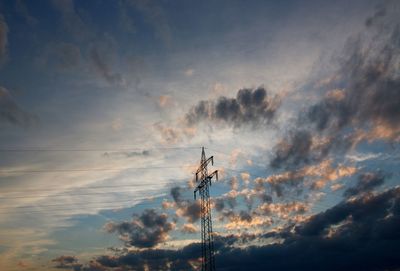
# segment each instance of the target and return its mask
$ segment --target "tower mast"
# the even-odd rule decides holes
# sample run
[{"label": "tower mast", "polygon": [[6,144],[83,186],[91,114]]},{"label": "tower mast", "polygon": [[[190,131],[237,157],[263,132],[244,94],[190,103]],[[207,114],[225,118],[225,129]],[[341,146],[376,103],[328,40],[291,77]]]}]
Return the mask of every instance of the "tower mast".
[{"label": "tower mast", "polygon": [[209,188],[211,185],[211,179],[215,176],[218,181],[218,171],[216,170],[209,175],[207,167],[210,162],[213,166],[213,156],[206,158],[204,147],[202,147],[201,159],[199,167],[195,174],[197,186],[194,191],[194,198],[196,201],[196,192],[199,192],[201,201],[200,205],[201,207],[201,235],[202,243],[201,241],[202,257],[202,271],[215,271],[215,266],[214,247],[212,227],[211,210],[210,197],[209,192]]}]

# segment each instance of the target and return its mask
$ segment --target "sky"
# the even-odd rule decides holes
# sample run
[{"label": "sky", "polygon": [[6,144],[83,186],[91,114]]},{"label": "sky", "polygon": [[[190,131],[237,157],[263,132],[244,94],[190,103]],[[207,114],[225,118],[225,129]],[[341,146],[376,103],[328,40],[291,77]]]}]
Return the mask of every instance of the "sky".
[{"label": "sky", "polygon": [[400,101],[400,5],[398,1],[357,0],[353,1],[242,1],[124,0],[116,1],[40,0],[0,0],[0,270],[67,270],[84,271],[115,270],[201,270],[200,201],[192,199],[196,183],[194,174],[198,168],[203,146],[207,157],[213,156],[214,164],[208,166],[209,173],[218,169],[218,180],[214,179],[210,188],[216,270],[400,270],[400,182],[399,177]]}]

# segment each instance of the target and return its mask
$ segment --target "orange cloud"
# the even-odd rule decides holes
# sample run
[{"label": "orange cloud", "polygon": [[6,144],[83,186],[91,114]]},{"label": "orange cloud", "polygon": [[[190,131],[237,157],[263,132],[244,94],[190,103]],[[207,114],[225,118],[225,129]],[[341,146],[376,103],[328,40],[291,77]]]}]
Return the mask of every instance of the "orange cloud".
[{"label": "orange cloud", "polygon": [[272,224],[272,218],[264,216],[260,216],[255,214],[253,214],[247,218],[244,219],[240,214],[233,214],[228,217],[229,221],[224,227],[228,230],[236,230],[247,229],[261,226],[265,225],[268,226]]},{"label": "orange cloud", "polygon": [[165,108],[173,105],[174,103],[171,96],[167,95],[161,95],[158,100],[158,104],[161,108]]},{"label": "orange cloud", "polygon": [[290,203],[265,203],[261,205],[260,205],[258,209],[263,213],[269,215],[273,215],[279,217],[279,218],[288,219],[290,214],[302,214],[308,211],[310,206],[306,203],[300,202],[292,202]]},{"label": "orange cloud", "polygon": [[194,233],[198,232],[198,228],[193,224],[191,223],[187,223],[182,226],[181,231],[185,233]]},{"label": "orange cloud", "polygon": [[326,95],[326,97],[333,100],[340,101],[344,99],[345,97],[345,91],[340,89],[333,89],[335,90],[328,91]]},{"label": "orange cloud", "polygon": [[325,159],[321,163],[314,165],[306,166],[296,171],[289,171],[267,177],[266,179],[261,179],[257,182],[264,182],[276,185],[303,179],[309,177],[316,180],[312,182],[312,188],[319,189],[323,188],[327,182],[331,181],[335,181],[339,179],[353,175],[357,172],[357,168],[352,166],[347,166],[340,164],[336,167],[332,166],[332,159]]}]

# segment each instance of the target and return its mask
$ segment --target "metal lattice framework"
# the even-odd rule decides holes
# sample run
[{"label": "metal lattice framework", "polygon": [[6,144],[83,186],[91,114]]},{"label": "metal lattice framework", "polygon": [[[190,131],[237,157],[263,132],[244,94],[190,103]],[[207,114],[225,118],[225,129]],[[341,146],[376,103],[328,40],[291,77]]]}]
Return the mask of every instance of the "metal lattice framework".
[{"label": "metal lattice framework", "polygon": [[202,151],[200,165],[196,173],[196,182],[198,184],[194,191],[194,199],[196,199],[196,192],[199,192],[201,199],[201,235],[202,241],[201,245],[202,251],[202,271],[215,271],[215,266],[214,247],[212,227],[211,210],[209,188],[211,185],[211,179],[215,176],[218,181],[218,171],[216,170],[209,175],[207,167],[210,162],[213,166],[213,155],[206,160],[205,152],[203,146]]}]

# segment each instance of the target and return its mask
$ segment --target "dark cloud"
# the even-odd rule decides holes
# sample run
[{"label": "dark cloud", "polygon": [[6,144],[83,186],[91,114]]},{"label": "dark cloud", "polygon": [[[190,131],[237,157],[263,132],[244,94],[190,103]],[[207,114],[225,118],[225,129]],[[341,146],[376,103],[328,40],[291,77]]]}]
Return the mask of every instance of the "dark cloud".
[{"label": "dark cloud", "polygon": [[39,121],[37,117],[23,110],[16,102],[11,95],[9,91],[5,88],[0,86],[0,122],[6,122],[11,124],[20,126],[24,127],[28,127],[33,125]]},{"label": "dark cloud", "polygon": [[321,136],[316,132],[312,130],[300,129],[289,131],[289,134],[274,147],[274,153],[269,165],[275,169],[283,168],[288,169],[292,169],[309,164],[318,163],[327,158],[329,154],[333,151],[338,154],[346,152],[354,143],[353,143],[357,138],[357,134],[339,135],[333,135]]},{"label": "dark cloud", "polygon": [[78,263],[78,259],[74,256],[64,255],[51,260],[55,263],[55,268],[64,269],[70,269],[75,271],[79,271],[82,270],[82,264]]},{"label": "dark cloud", "polygon": [[180,187],[179,186],[175,187],[171,188],[171,189],[170,193],[176,204],[180,205],[183,201],[182,193],[181,195],[183,189]]},{"label": "dark cloud", "polygon": [[195,270],[189,261],[198,261],[199,256],[198,256],[201,251],[200,243],[194,243],[184,247],[184,248],[178,250],[156,249],[152,249],[140,251],[133,251],[120,256],[103,256],[96,258],[97,262],[101,264],[105,267],[120,267],[126,270],[134,269],[135,270]]},{"label": "dark cloud", "polygon": [[383,22],[378,24],[370,22],[367,31],[367,35],[361,35],[357,38],[351,38],[347,43],[340,61],[340,68],[331,77],[336,79],[330,81],[329,86],[323,87],[330,89],[320,101],[306,109],[299,119],[294,130],[276,147],[274,156],[271,161],[271,167],[292,167],[300,164],[318,161],[333,152],[343,152],[363,141],[384,140],[390,142],[400,142],[400,90],[400,76],[397,71],[400,58],[400,26],[398,18],[389,18],[385,20],[386,12],[378,8],[373,20],[378,19]]},{"label": "dark cloud", "polygon": [[220,198],[216,198],[214,202],[215,202],[215,208],[218,212],[222,211],[225,207],[224,199]]},{"label": "dark cloud", "polygon": [[[310,110],[308,115],[311,122],[321,131],[334,132],[339,131],[351,124],[360,126],[367,125],[380,126],[386,129],[387,133],[393,133],[386,136],[390,139],[395,139],[399,136],[398,131],[400,126],[397,120],[400,116],[400,77],[396,71],[398,68],[398,62],[400,59],[400,38],[399,23],[394,24],[387,25],[385,29],[379,28],[374,31],[385,31],[378,34],[377,41],[364,41],[358,40],[354,42],[349,41],[346,50],[347,55],[343,59],[341,69],[338,71],[337,78],[341,78],[341,82],[343,90],[340,96],[336,95],[329,95],[318,104],[314,105]],[[379,133],[376,137],[384,137],[385,135]],[[365,47],[370,47],[370,51],[365,51]]]},{"label": "dark cloud", "polygon": [[197,201],[192,202],[186,201],[182,204],[181,204],[177,210],[177,215],[185,218],[189,221],[187,222],[193,223],[199,220],[201,213],[201,208],[200,203],[201,202]]},{"label": "dark cloud", "polygon": [[[335,206],[311,217],[307,220],[294,226],[288,226],[282,230],[260,235],[245,235],[215,236],[216,262],[217,269],[233,271],[238,270],[318,270],[334,271],[339,270],[361,270],[366,271],[389,270],[398,270],[400,266],[398,259],[400,247],[400,188],[394,188],[378,194],[366,194],[358,198],[342,202]],[[201,252],[200,243],[194,243],[177,250],[159,249],[150,249],[126,252],[121,255],[97,257],[96,262],[105,268],[112,268],[119,267],[123,269],[145,270],[145,265],[151,270],[196,270]],[[263,244],[264,238],[278,239],[282,241],[267,245]],[[253,246],[242,246],[250,241],[258,241],[261,245]]]},{"label": "dark cloud", "polygon": [[271,97],[267,95],[267,91],[262,87],[254,89],[242,89],[237,92],[236,98],[230,98],[222,96],[216,101],[200,101],[196,106],[192,107],[185,117],[186,124],[190,126],[203,121],[213,121],[219,123],[223,123],[235,127],[240,127],[244,125],[248,125],[254,128],[271,123],[275,116],[276,112],[280,105],[280,100],[278,96]]},{"label": "dark cloud", "polygon": [[[390,232],[384,233],[383,229],[389,226],[400,225],[400,214],[399,210],[400,198],[400,188],[394,188],[379,194],[367,194],[354,200],[345,201],[327,210],[312,217],[303,225],[296,227],[297,234],[301,236],[319,236],[319,238],[332,236],[339,239],[347,237],[352,241],[363,241],[357,238],[376,239],[386,239],[385,235],[393,235],[394,240],[400,240],[400,235],[396,232]],[[392,217],[388,219],[383,219],[388,216]],[[336,230],[333,226],[339,226]]]},{"label": "dark cloud", "polygon": [[310,154],[312,142],[312,138],[311,134],[307,131],[296,131],[290,135],[288,139],[282,141],[277,145],[276,150],[275,156],[271,162],[271,166],[276,168],[281,166],[281,164],[285,164],[289,163],[294,165],[298,165],[302,162],[308,162],[310,158],[309,156]]},{"label": "dark cloud", "polygon": [[243,221],[251,222],[252,220],[252,215],[248,212],[243,210],[242,209],[239,213],[240,220]]},{"label": "dark cloud", "polygon": [[260,195],[259,193],[259,197],[262,203],[272,203],[272,201],[273,201],[271,196],[265,193],[261,193]]},{"label": "dark cloud", "polygon": [[120,238],[125,241],[127,246],[133,246],[139,248],[146,248],[153,247],[162,242],[166,241],[168,237],[168,233],[174,228],[174,224],[168,221],[168,217],[165,213],[159,214],[153,209],[146,209],[140,216],[136,216],[130,221],[126,221],[118,223],[114,222],[110,222],[105,225],[105,229],[109,232],[116,232],[120,234]]},{"label": "dark cloud", "polygon": [[228,209],[232,210],[233,209],[237,206],[238,203],[237,202],[238,197],[243,196],[245,195],[239,194],[232,194],[228,193],[228,194],[223,195],[215,198],[213,199],[214,207],[217,212],[221,212]]},{"label": "dark cloud", "polygon": [[170,192],[172,197],[173,198],[176,205],[176,212],[177,216],[182,217],[184,217],[190,223],[196,222],[200,217],[201,212],[200,205],[199,201],[193,201],[185,199],[184,198],[182,194],[183,193],[185,189],[181,187],[173,187]]},{"label": "dark cloud", "polygon": [[367,172],[369,173],[364,173],[360,175],[358,181],[354,187],[349,188],[344,192],[344,196],[348,197],[358,195],[362,193],[368,192],[381,185],[385,182],[386,175],[381,172]]}]

